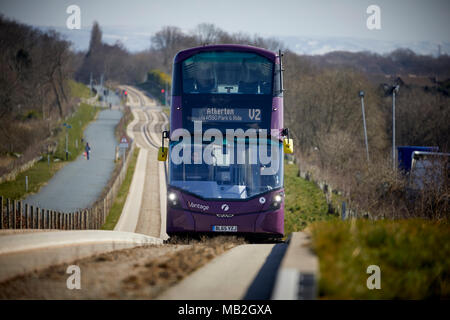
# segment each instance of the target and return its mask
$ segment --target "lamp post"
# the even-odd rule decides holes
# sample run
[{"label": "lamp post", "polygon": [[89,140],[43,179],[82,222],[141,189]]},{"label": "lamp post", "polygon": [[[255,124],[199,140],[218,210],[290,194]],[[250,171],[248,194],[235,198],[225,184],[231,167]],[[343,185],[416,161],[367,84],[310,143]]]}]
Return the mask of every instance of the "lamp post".
[{"label": "lamp post", "polygon": [[71,129],[72,128],[71,125],[66,124],[68,123],[63,123],[63,125],[66,129],[65,146],[66,162],[68,159],[68,153],[69,155],[68,146],[68,129]]},{"label": "lamp post", "polygon": [[364,99],[365,92],[362,90],[358,92],[361,99],[362,113],[363,123],[364,131],[365,143],[366,149],[366,153],[368,164],[370,160],[369,158],[369,155],[368,142],[366,124],[365,116]]},{"label": "lamp post", "polygon": [[395,97],[399,90],[399,84],[392,86],[392,120],[393,126],[392,145],[392,152],[393,166],[393,170],[397,169],[396,168],[396,154],[395,150],[396,146],[395,135]]}]

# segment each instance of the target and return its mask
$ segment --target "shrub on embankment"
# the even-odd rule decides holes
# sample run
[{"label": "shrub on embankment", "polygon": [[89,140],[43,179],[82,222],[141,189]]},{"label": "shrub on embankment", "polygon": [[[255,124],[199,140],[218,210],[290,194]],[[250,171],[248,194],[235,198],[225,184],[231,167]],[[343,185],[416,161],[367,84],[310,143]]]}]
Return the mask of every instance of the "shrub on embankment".
[{"label": "shrub on embankment", "polygon": [[[350,221],[315,222],[309,229],[312,235],[312,244],[320,263],[320,270],[319,297],[326,299],[426,299],[431,298],[450,299],[450,229],[447,221],[432,221],[423,219],[391,220],[377,220],[354,219]],[[369,290],[366,284],[367,280],[371,274],[367,274],[367,269],[371,264],[380,267],[380,279],[381,289],[375,289]]]}]

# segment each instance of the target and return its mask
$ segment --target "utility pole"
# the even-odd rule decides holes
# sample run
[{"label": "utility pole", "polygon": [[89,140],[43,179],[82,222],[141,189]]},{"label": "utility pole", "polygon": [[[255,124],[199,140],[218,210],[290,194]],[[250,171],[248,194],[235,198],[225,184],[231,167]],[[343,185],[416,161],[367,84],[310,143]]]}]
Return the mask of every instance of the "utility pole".
[{"label": "utility pole", "polygon": [[102,97],[101,101],[102,99],[102,105],[104,105],[105,101],[104,90],[103,86],[104,78],[104,74],[102,73],[100,77],[100,96]]},{"label": "utility pole", "polygon": [[398,84],[392,87],[392,94],[393,98],[392,103],[392,120],[393,126],[392,145],[392,152],[393,166],[393,170],[396,170],[396,155],[395,148],[396,150],[395,131],[395,97],[399,90],[399,86]]},{"label": "utility pole", "polygon": [[359,91],[359,95],[361,99],[362,112],[363,122],[364,132],[366,151],[367,161],[369,164],[370,159],[369,158],[369,153],[368,142],[367,133],[365,115],[364,100],[364,96],[365,94],[363,90]]},{"label": "utility pole", "polygon": [[68,160],[69,151],[68,150],[68,130],[72,128],[70,124],[69,126],[67,123],[64,123],[63,125],[66,129],[65,145],[66,161]]},{"label": "utility pole", "polygon": [[93,89],[93,80],[92,71],[90,74],[90,93],[92,93]]}]

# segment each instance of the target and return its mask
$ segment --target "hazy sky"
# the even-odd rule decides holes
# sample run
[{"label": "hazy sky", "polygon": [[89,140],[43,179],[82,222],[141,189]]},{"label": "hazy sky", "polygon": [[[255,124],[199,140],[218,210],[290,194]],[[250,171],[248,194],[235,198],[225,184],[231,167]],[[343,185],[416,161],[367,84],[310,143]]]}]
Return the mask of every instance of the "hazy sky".
[{"label": "hazy sky", "polygon": [[[43,26],[64,26],[67,18],[66,8],[73,3],[81,7],[81,19],[82,27],[90,27],[95,19],[103,26],[124,26],[141,28],[143,33],[153,33],[165,25],[175,25],[185,30],[190,30],[198,24],[204,22],[212,23],[229,32],[236,32],[240,31],[252,34],[257,33],[264,36],[311,36],[371,38],[381,40],[408,41],[419,41],[424,40],[450,42],[450,0],[353,0],[312,0],[308,1],[298,0],[224,0],[220,1],[210,0],[61,0],[0,0],[0,12],[7,16],[28,24]],[[381,30],[368,30],[366,26],[367,15],[366,8],[373,3],[381,8]]]}]

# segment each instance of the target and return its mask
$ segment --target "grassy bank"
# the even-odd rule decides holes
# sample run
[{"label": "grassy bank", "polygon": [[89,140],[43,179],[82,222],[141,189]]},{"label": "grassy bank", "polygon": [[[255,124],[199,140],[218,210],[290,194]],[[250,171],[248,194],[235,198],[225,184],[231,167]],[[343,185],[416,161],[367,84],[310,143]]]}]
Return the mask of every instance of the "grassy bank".
[{"label": "grassy bank", "polygon": [[139,148],[136,147],[134,150],[131,161],[127,170],[126,176],[122,184],[115,200],[111,208],[105,223],[102,227],[102,230],[113,230],[119,219],[123,209],[128,193],[134,173],[139,152]]},{"label": "grassy bank", "polygon": [[69,80],[68,82],[71,94],[71,96],[79,98],[84,98],[86,99],[90,97],[90,89],[85,85],[83,83],[77,82],[73,80]]},{"label": "grassy bank", "polygon": [[[311,227],[314,249],[319,257],[320,265],[320,297],[328,299],[403,299],[450,298],[450,229],[448,223],[417,219],[409,220],[380,220],[376,221],[364,220],[321,222],[314,223]],[[368,265],[376,265],[380,267],[381,273],[381,289],[369,290],[366,285],[367,278],[371,275],[366,273]]]},{"label": "grassy bank", "polygon": [[[46,184],[49,179],[66,163],[65,158],[65,127],[58,132],[57,137],[58,144],[57,149],[54,155],[50,155],[50,163],[47,162],[47,155],[43,155],[42,160],[38,162],[31,168],[17,175],[16,180],[5,182],[0,185],[0,195],[7,198],[16,199],[23,199],[28,194],[38,192],[41,187]],[[81,104],[73,115],[65,122],[73,127],[69,131],[69,141],[68,145],[69,153],[69,161],[74,160],[82,152],[83,148],[81,141],[85,127],[95,118],[99,108],[86,104]],[[28,191],[26,191],[26,184],[25,180],[28,175]],[[78,138],[78,147],[77,149],[75,141]]]},{"label": "grassy bank", "polygon": [[305,180],[298,176],[298,167],[294,164],[289,164],[285,163],[284,183],[285,185],[285,235],[287,236],[293,232],[302,230],[314,221],[335,219],[335,216],[328,214],[328,207],[324,193],[312,182]]}]

